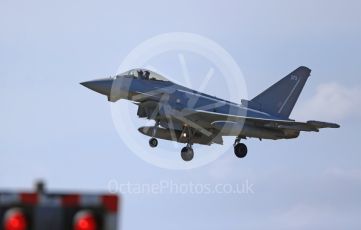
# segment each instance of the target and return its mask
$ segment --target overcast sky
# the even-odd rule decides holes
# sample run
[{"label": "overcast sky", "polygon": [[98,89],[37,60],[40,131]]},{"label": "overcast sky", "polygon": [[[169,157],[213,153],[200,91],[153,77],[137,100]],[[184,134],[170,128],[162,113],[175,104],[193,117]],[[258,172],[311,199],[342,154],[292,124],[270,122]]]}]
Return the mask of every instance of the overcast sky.
[{"label": "overcast sky", "polygon": [[[359,146],[361,107],[361,28],[361,1],[155,1],[20,1],[0,0],[0,188],[30,188],[35,179],[43,178],[50,189],[106,191],[111,180],[121,183],[157,184],[163,181],[185,184],[190,183],[215,185],[220,184],[240,185],[248,182],[253,184],[253,194],[174,194],[167,192],[160,194],[123,194],[122,221],[123,229],[287,229],[361,229],[361,158]],[[291,117],[302,120],[322,120],[340,123],[341,129],[326,129],[318,133],[302,133],[298,139],[274,141],[246,140],[250,152],[245,159],[236,159],[230,146],[209,146],[207,151],[226,151],[217,160],[205,166],[189,170],[168,170],[147,163],[132,153],[115,127],[109,103],[105,98],[80,86],[79,82],[114,74],[125,57],[142,42],[157,35],[171,32],[185,32],[198,34],[214,41],[229,53],[240,67],[247,83],[248,94],[250,99],[300,65],[305,65],[313,70]],[[148,137],[141,136],[136,129],[122,135],[133,135],[148,154],[157,156],[157,151],[148,147]],[[204,79],[197,74],[191,57],[184,53],[193,81]],[[213,83],[205,91],[220,97],[227,96],[227,92]],[[158,71],[165,72],[171,69],[167,62],[153,62]],[[120,108],[130,106],[125,101],[119,101]],[[177,153],[183,145],[172,146]],[[197,157],[207,153],[199,151]],[[181,161],[179,155],[171,156]],[[159,145],[168,145],[163,140]]]}]

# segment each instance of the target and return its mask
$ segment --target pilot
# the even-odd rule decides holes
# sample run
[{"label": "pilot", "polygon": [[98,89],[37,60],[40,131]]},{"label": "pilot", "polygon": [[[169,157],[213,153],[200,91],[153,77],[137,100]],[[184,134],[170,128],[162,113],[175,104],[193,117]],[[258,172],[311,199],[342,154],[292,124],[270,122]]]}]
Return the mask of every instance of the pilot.
[{"label": "pilot", "polygon": [[145,80],[149,80],[150,72],[146,70],[145,73]]},{"label": "pilot", "polygon": [[143,79],[143,71],[142,70],[138,70],[137,72],[138,74],[138,78]]}]

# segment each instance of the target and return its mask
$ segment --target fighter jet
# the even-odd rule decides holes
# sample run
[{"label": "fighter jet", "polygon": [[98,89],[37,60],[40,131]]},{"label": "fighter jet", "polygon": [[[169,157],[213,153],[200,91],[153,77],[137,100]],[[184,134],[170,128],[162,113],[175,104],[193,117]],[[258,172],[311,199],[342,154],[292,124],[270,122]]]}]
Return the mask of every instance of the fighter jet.
[{"label": "fighter jet", "polygon": [[311,120],[306,122],[300,122],[290,119],[289,117],[311,72],[309,68],[301,66],[274,84],[251,100],[243,100],[239,103],[230,102],[177,84],[154,72],[146,69],[133,69],[109,78],[87,81],[80,84],[107,97],[108,101],[115,102],[121,99],[131,100],[138,107],[137,114],[140,118],[155,120],[154,126],[140,127],[139,132],[150,137],[149,144],[152,148],[158,145],[157,138],[186,144],[181,151],[181,158],[185,161],[190,161],[194,158],[193,144],[209,145],[214,144],[223,144],[223,136],[234,136],[235,140],[233,145],[235,155],[240,159],[247,155],[247,146],[240,140],[249,138],[268,139],[272,140],[297,138],[301,131],[312,132],[317,132],[322,128],[339,128],[339,124]]}]

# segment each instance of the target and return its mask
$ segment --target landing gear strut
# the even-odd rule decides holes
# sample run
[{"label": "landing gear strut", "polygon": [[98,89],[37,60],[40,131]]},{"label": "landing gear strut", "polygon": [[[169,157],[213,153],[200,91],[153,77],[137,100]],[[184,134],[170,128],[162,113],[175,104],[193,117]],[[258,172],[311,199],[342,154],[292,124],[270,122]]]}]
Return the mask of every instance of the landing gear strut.
[{"label": "landing gear strut", "polygon": [[158,140],[155,138],[154,137],[156,133],[157,129],[159,126],[159,121],[156,121],[155,125],[154,126],[152,134],[152,138],[149,141],[149,143],[150,147],[155,148],[153,147],[157,147],[158,143]]},{"label": "landing gear strut", "polygon": [[247,154],[247,147],[244,143],[240,143],[240,139],[241,138],[237,137],[234,144],[234,151],[235,155],[239,158],[244,158]]}]

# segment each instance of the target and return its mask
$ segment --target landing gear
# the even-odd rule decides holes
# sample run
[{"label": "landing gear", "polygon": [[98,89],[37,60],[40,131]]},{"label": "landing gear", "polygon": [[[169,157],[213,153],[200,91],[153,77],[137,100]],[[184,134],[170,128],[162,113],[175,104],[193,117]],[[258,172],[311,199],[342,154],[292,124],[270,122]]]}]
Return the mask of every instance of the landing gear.
[{"label": "landing gear", "polygon": [[155,148],[153,147],[157,147],[158,143],[158,140],[155,138],[151,138],[149,141],[149,143],[150,147]]},{"label": "landing gear", "polygon": [[192,139],[194,135],[194,130],[187,126],[185,126],[182,133],[181,132],[181,136],[187,138],[187,144],[186,146],[182,148],[181,152],[181,156],[184,161],[188,161],[187,162],[192,160],[194,156],[194,152],[192,147],[193,141],[192,143]]},{"label": "landing gear", "polygon": [[192,160],[194,156],[194,152],[191,146],[190,145],[186,145],[188,146],[182,148],[181,152],[181,156],[184,161],[190,161]]},{"label": "landing gear", "polygon": [[150,147],[155,148],[153,147],[157,147],[158,143],[158,140],[155,138],[154,137],[156,133],[157,129],[159,126],[159,121],[156,121],[155,125],[154,126],[152,134],[152,138],[149,141],[149,143]]},{"label": "landing gear", "polygon": [[234,151],[235,155],[239,158],[244,158],[247,154],[247,146],[243,143],[239,143],[234,146]]},{"label": "landing gear", "polygon": [[247,154],[247,147],[244,143],[240,143],[240,138],[237,137],[234,144],[234,151],[235,155],[239,158],[244,158]]}]

